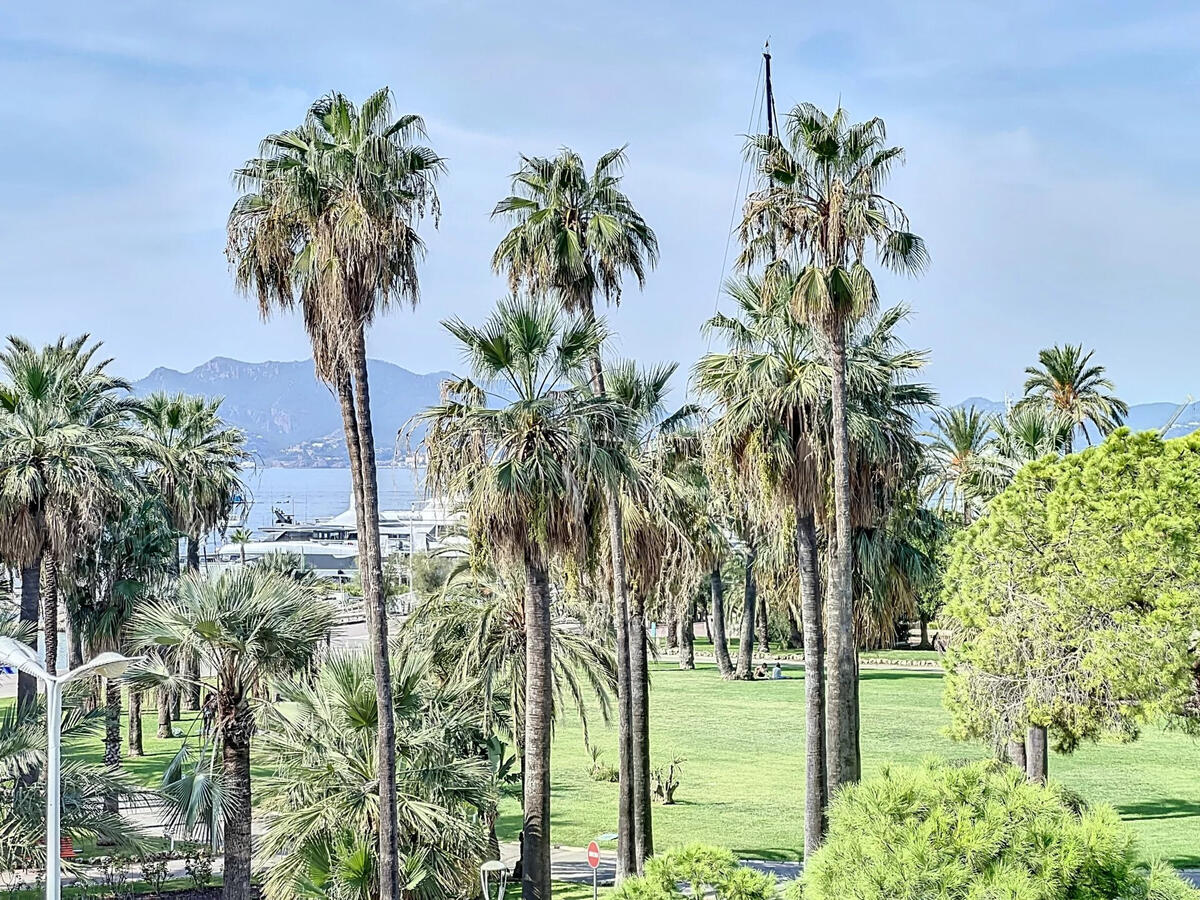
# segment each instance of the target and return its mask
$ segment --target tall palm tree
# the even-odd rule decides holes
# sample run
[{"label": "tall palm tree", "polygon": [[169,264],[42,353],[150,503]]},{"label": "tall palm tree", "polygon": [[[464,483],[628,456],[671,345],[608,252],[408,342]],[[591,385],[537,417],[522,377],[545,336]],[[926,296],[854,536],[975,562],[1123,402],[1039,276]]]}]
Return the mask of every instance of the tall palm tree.
[{"label": "tall palm tree", "polygon": [[[199,549],[204,536],[228,520],[236,496],[246,493],[240,472],[250,458],[242,431],[226,424],[219,415],[221,399],[157,392],[145,398],[137,416],[146,438],[145,476],[166,503],[176,530],[185,537],[187,568],[192,574],[200,570]],[[189,708],[200,709],[200,683],[195,660],[186,660],[190,670]],[[173,564],[178,571],[178,553]]]},{"label": "tall palm tree", "polygon": [[796,105],[787,116],[783,135],[753,135],[746,150],[767,184],[747,198],[741,229],[744,248],[739,261],[746,269],[765,264],[767,290],[784,292],[798,315],[814,325],[823,337],[832,377],[832,433],[835,524],[833,568],[830,579],[828,653],[832,668],[828,689],[829,784],[834,789],[857,779],[857,659],[854,641],[851,465],[847,407],[846,352],[848,326],[877,305],[876,287],[865,258],[869,247],[884,266],[905,273],[919,273],[929,262],[923,241],[911,231],[904,211],[881,193],[893,165],[901,158],[903,149],[886,145],[886,128],[879,117],[854,124],[840,107],[830,116],[810,103]]},{"label": "tall palm tree", "polygon": [[246,565],[246,552],[245,545],[253,540],[253,536],[250,530],[242,528],[234,531],[230,536],[231,541],[239,546],[242,565]]},{"label": "tall palm tree", "polygon": [[[264,138],[258,156],[234,173],[242,194],[229,215],[227,251],[239,288],[256,296],[263,316],[300,306],[313,349],[316,373],[337,391],[350,465],[359,547],[359,564],[374,662],[379,715],[380,795],[394,794],[395,747],[389,667],[387,611],[379,530],[378,491],[366,352],[366,331],[377,315],[397,303],[415,304],[420,294],[417,267],[425,249],[416,227],[426,212],[439,212],[435,183],[444,169],[443,159],[422,143],[426,137],[422,118],[411,113],[393,118],[390,92],[384,87],[358,106],[337,92],[314,102],[302,126]],[[397,830],[389,804],[381,807],[380,892],[388,900],[398,897]]]},{"label": "tall palm tree", "polygon": [[[589,174],[580,155],[565,147],[554,158],[526,157],[512,179],[512,194],[497,204],[492,215],[508,218],[514,223],[493,254],[493,269],[507,274],[514,292],[523,286],[536,295],[554,297],[566,311],[594,320],[597,298],[618,304],[625,276],[632,275],[642,287],[647,270],[657,264],[658,250],[657,237],[621,188],[622,172],[627,160],[624,146],[602,154]],[[614,486],[606,501],[618,667],[620,797],[618,823],[618,879],[635,871],[640,872],[648,851],[646,813],[650,808],[649,771],[634,766],[634,732],[642,732],[648,747],[648,721],[633,721],[631,675],[645,651],[628,632],[632,627],[625,573],[624,530],[621,507]],[[593,389],[598,396],[606,393],[599,345],[591,360]]]},{"label": "tall palm tree", "polygon": [[971,520],[971,503],[979,499],[982,483],[988,480],[995,461],[995,437],[992,431],[992,420],[973,405],[967,408],[957,407],[937,411],[933,417],[929,448],[931,460],[934,465],[933,480],[933,497],[943,509],[952,509],[961,504],[963,525],[969,525]]},{"label": "tall palm tree", "polygon": [[1115,388],[1112,381],[1104,376],[1105,368],[1091,363],[1094,351],[1083,352],[1082,345],[1066,345],[1046,348],[1039,352],[1039,365],[1027,367],[1023,404],[1041,405],[1071,424],[1072,433],[1068,437],[1066,453],[1072,452],[1074,431],[1079,428],[1090,446],[1092,438],[1088,428],[1089,421],[1103,436],[1120,426],[1128,414],[1128,405],[1110,392]]},{"label": "tall palm tree", "polygon": [[[524,879],[522,889],[525,900],[550,900],[550,725],[553,702],[553,637],[549,572],[551,561],[566,554],[583,552],[590,538],[588,510],[598,494],[628,473],[620,437],[627,426],[627,408],[608,399],[569,389],[570,382],[582,376],[606,335],[595,319],[568,320],[546,301],[512,299],[501,302],[490,318],[479,328],[454,319],[445,325],[461,345],[473,377],[446,385],[446,401],[418,417],[429,425],[424,441],[428,459],[427,489],[462,502],[471,539],[525,572]],[[487,389],[494,387],[512,398],[496,409],[486,407]]]},{"label": "tall palm tree", "polygon": [[[38,348],[13,336],[0,354],[0,367],[4,380],[0,387],[0,533],[6,556],[22,565],[21,621],[36,623],[40,600],[48,670],[53,673],[57,664],[58,592],[59,569],[71,564],[82,541],[99,528],[106,510],[114,504],[114,487],[129,476],[130,436],[126,426],[135,402],[128,396],[129,384],[107,373],[108,360],[95,359],[100,344],[89,345],[87,335]],[[28,703],[34,691],[30,677],[19,678],[18,703]],[[45,569],[46,597],[40,596],[41,570]]]},{"label": "tall palm tree", "polygon": [[[307,669],[330,628],[333,611],[296,580],[240,567],[208,580],[196,572],[180,579],[175,597],[157,598],[138,607],[131,625],[132,642],[143,649],[174,648],[185,656],[196,655],[215,674],[218,715],[216,725],[222,748],[224,790],[231,813],[224,822],[224,900],[248,900],[251,896],[251,810],[250,741],[253,730],[252,700],[255,688],[265,679]],[[176,677],[164,670],[147,668],[139,680],[150,681]]]}]

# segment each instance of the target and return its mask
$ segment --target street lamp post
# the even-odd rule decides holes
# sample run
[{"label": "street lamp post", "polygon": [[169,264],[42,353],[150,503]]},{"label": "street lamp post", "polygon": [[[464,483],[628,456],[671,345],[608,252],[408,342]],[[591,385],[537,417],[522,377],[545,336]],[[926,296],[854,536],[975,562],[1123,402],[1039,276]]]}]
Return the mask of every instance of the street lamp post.
[{"label": "street lamp post", "polygon": [[86,674],[99,674],[108,678],[119,677],[136,659],[111,652],[102,653],[80,666],[60,676],[50,675],[39,662],[33,649],[27,645],[8,637],[0,637],[0,664],[10,665],[35,677],[45,685],[47,697],[47,729],[48,735],[46,793],[46,900],[59,900],[61,893],[61,753],[62,699],[64,685]]}]

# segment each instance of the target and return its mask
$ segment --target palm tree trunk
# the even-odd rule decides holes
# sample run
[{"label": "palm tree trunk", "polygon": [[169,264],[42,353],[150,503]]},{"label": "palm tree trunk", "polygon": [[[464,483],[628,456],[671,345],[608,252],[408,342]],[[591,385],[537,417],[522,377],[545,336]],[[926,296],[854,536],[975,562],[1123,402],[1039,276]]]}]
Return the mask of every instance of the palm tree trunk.
[{"label": "palm tree trunk", "polygon": [[[110,771],[115,772],[121,767],[121,721],[122,701],[120,684],[116,679],[108,678],[105,682],[105,732],[103,762]],[[114,795],[106,795],[104,802],[106,812],[113,813],[119,812],[119,798]]]},{"label": "palm tree trunk", "polygon": [[674,606],[667,608],[666,615],[666,621],[664,626],[665,638],[665,646],[668,651],[679,649],[679,627],[678,614]]},{"label": "palm tree trunk", "polygon": [[680,658],[679,665],[681,670],[695,670],[694,632],[695,620],[695,599],[690,597],[685,602],[680,616],[679,629]]},{"label": "palm tree trunk", "polygon": [[156,734],[159,739],[165,739],[173,736],[173,728],[171,723],[170,702],[170,692],[164,688],[160,688],[157,692],[156,700],[157,714],[157,730]]},{"label": "palm tree trunk", "polygon": [[141,757],[145,755],[144,751],[141,715],[142,711],[142,696],[141,691],[131,688],[129,700],[129,722],[128,733],[129,753],[130,757]]},{"label": "palm tree trunk", "polygon": [[1048,759],[1047,730],[1045,726],[1032,725],[1027,729],[1026,744],[1026,779],[1032,783],[1045,784],[1048,777]]},{"label": "palm tree trunk", "polygon": [[[19,621],[30,628],[34,632],[33,645],[36,650],[36,629],[39,621],[40,599],[40,583],[42,554],[40,550],[29,565],[21,569],[21,592]],[[17,705],[20,710],[36,701],[37,683],[35,677],[20,671],[18,678]]]},{"label": "palm tree trunk", "polygon": [[766,594],[758,591],[758,609],[756,615],[756,624],[759,649],[763,654],[770,654],[769,629],[769,613]]},{"label": "palm tree trunk", "polygon": [[740,633],[737,664],[734,677],[739,680],[750,680],[752,676],[753,650],[755,623],[755,614],[757,606],[757,588],[754,567],[757,553],[756,544],[752,540],[747,546],[745,562],[745,573],[743,614]]},{"label": "palm tree trunk", "polygon": [[43,562],[45,572],[46,588],[42,595],[42,620],[45,648],[45,669],[51,675],[57,675],[58,643],[58,571],[56,562],[52,553],[45,555]]},{"label": "palm tree trunk", "polygon": [[[192,711],[199,711],[201,707],[201,690],[199,656],[191,655],[186,663],[190,682],[187,689],[188,695],[188,709]],[[200,569],[200,556],[199,551],[200,541],[198,535],[188,535],[186,543],[187,551],[187,570],[198,577]]]},{"label": "palm tree trunk", "polygon": [[251,714],[247,704],[223,694],[219,700],[223,740],[223,776],[228,808],[224,826],[224,851],[223,900],[251,900],[251,808],[250,749]]},{"label": "palm tree trunk", "polygon": [[644,597],[635,589],[629,613],[629,625],[633,775],[633,812],[635,831],[635,857],[637,874],[643,874],[645,861],[653,854],[652,817],[652,798],[650,790],[650,751],[648,646],[645,616]]},{"label": "palm tree trunk", "polygon": [[733,673],[733,665],[728,651],[724,606],[724,585],[719,564],[714,566],[710,574],[710,583],[712,603],[712,637],[717,665],[722,677],[728,679]]},{"label": "palm tree trunk", "polygon": [[545,564],[527,549],[525,555],[526,580],[525,611],[526,674],[525,695],[525,760],[522,900],[551,900],[550,819],[550,744],[552,695],[551,672],[551,635],[549,583]]},{"label": "palm tree trunk", "polygon": [[608,495],[608,509],[613,582],[613,612],[616,634],[618,722],[618,768],[619,774],[617,866],[616,877],[617,882],[636,873],[633,758],[633,732],[631,696],[632,681],[630,659],[629,616],[625,570],[622,514],[614,493]]},{"label": "palm tree trunk", "polygon": [[929,639],[928,625],[929,623],[928,617],[923,613],[918,611],[919,615],[920,633],[920,640],[919,649],[924,650],[933,649]]},{"label": "palm tree trunk", "polygon": [[801,613],[804,641],[806,732],[806,782],[804,850],[806,860],[822,844],[826,826],[827,786],[825,733],[823,626],[821,619],[821,602],[819,562],[814,516],[811,511],[805,512],[797,501],[796,516],[797,548],[801,593]]},{"label": "palm tree trunk", "polygon": [[364,326],[359,322],[353,341],[353,391],[362,502],[362,525],[358,536],[360,577],[364,572],[364,603],[368,610],[367,619],[373,661],[378,712],[377,756],[379,794],[388,801],[380,803],[380,897],[385,900],[399,897],[398,838],[394,799],[396,795],[396,759],[394,709],[391,679],[386,599],[381,554],[376,460],[370,404],[369,385]]},{"label": "palm tree trunk", "polygon": [[83,664],[83,651],[78,619],[79,613],[77,609],[73,615],[69,608],[64,624],[67,643],[68,663],[68,670],[77,668]]},{"label": "palm tree trunk", "polygon": [[802,632],[796,614],[794,605],[789,602],[786,606],[786,615],[788,630],[788,635],[785,644],[786,649],[793,650],[802,648],[804,641]]},{"label": "palm tree trunk", "polygon": [[1023,772],[1027,771],[1027,757],[1025,739],[1021,737],[1014,737],[1008,742],[1007,751],[1008,761]]},{"label": "palm tree trunk", "polygon": [[828,779],[830,797],[841,786],[858,780],[856,740],[856,655],[853,618],[852,573],[853,562],[849,457],[846,402],[846,335],[844,326],[838,325],[831,336],[832,406],[835,519],[835,535],[830,595],[827,599],[828,619],[828,654],[832,670],[828,681],[826,716]]}]

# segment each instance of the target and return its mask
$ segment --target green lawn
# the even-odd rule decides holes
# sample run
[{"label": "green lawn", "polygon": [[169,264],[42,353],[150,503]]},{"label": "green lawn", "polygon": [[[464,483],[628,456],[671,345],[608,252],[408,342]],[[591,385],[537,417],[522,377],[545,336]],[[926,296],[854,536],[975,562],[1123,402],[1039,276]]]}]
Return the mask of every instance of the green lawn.
[{"label": "green lawn", "polygon": [[[803,772],[803,676],[794,669],[784,681],[723,682],[710,665],[688,673],[664,663],[653,671],[651,753],[655,764],[677,754],[687,758],[675,807],[655,807],[654,832],[658,848],[695,841],[726,846],[747,857],[798,859],[802,848]],[[1136,832],[1143,856],[1161,855],[1180,867],[1200,864],[1200,744],[1185,735],[1148,730],[1136,744],[1087,746],[1071,757],[1051,756],[1051,775],[1088,799],[1113,804]],[[983,746],[954,743],[941,734],[948,720],[941,706],[941,675],[923,672],[863,671],[862,681],[864,773],[873,774],[888,762],[913,762],[930,753],[957,760],[984,756]],[[565,846],[582,846],[599,834],[616,830],[616,784],[593,782],[588,776],[589,760],[576,722],[560,724],[553,751],[552,840]],[[615,730],[593,720],[590,734],[609,764],[616,765]],[[514,839],[520,825],[518,805],[510,800],[502,811],[501,839]]]}]

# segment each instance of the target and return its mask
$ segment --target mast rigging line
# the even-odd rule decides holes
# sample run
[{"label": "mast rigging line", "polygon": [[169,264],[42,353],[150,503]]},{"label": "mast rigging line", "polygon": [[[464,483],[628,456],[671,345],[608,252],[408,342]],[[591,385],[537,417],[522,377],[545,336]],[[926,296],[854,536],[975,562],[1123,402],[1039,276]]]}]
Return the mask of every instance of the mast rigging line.
[{"label": "mast rigging line", "polygon": [[[743,151],[733,200],[720,272],[717,285],[713,313],[717,314],[728,265],[728,258],[738,209],[749,190],[750,178],[746,176],[747,156]],[[760,60],[755,80],[755,89],[751,107],[751,115],[747,126],[746,135],[754,134],[754,127],[759,118],[766,92],[760,91],[764,83],[763,75],[768,53],[764,52]],[[707,342],[711,350],[711,335]],[[743,190],[743,181],[747,182]]]}]

